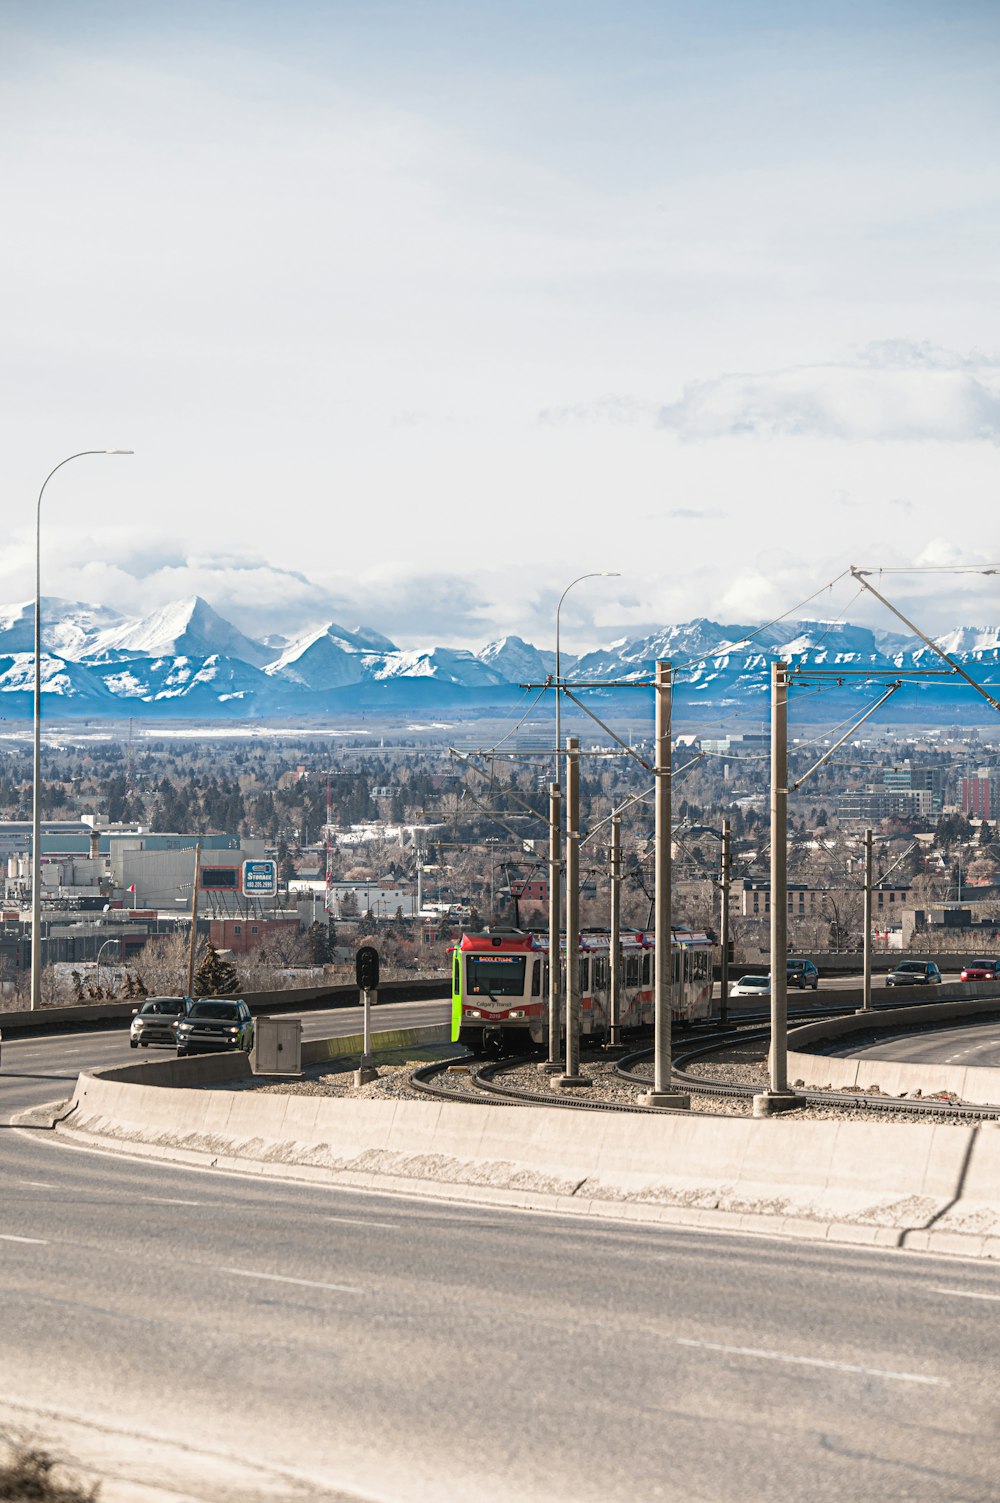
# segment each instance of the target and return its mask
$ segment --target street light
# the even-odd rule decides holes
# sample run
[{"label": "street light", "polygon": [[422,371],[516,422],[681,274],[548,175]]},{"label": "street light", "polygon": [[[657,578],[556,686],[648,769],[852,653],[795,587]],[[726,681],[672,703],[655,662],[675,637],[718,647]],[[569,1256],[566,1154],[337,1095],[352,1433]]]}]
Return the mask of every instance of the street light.
[{"label": "street light", "polygon": [[41,867],[40,856],[41,790],[40,782],[41,656],[40,518],[42,498],[47,485],[57,471],[74,459],[95,455],[131,455],[133,450],[104,450],[79,451],[60,462],[47,476],[39,493],[36,510],[36,551],[34,628],[33,771],[32,870],[31,963],[31,986],[30,1009],[38,1009],[41,1004]]},{"label": "street light", "polygon": [[[562,924],[561,862],[562,852],[562,802],[560,785],[561,725],[561,609],[567,594],[577,584],[592,577],[620,577],[616,571],[594,571],[577,577],[566,586],[559,599],[556,614],[556,646],[555,677],[556,697],[555,758],[554,779],[550,786],[549,835],[549,985],[548,1008],[549,1058],[539,1068],[549,1074],[558,1074],[561,1068],[558,1058],[560,1007],[560,952],[559,941]],[[567,953],[567,966],[571,963]]]},{"label": "street light", "polygon": [[123,942],[120,937],[114,937],[103,942],[99,948],[96,960],[96,985],[99,994],[100,992],[100,970],[101,958],[105,949],[116,944],[119,946],[119,960],[121,960],[121,950]]},{"label": "street light", "polygon": [[571,581],[564,590],[557,605],[556,620],[556,660],[555,665],[556,701],[556,781],[559,777],[558,758],[561,749],[561,660],[560,637],[560,615],[564,598],[575,585],[586,579],[600,577],[621,577],[619,571],[599,571],[582,575]]}]

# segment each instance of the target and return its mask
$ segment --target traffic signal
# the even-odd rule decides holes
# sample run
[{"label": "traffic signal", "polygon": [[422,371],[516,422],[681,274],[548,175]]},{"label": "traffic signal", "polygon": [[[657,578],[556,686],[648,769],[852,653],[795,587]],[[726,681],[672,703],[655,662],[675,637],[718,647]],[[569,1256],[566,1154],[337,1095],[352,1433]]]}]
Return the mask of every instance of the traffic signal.
[{"label": "traffic signal", "polygon": [[362,990],[376,990],[379,983],[379,953],[373,946],[363,946],[356,951],[356,976],[357,986]]}]

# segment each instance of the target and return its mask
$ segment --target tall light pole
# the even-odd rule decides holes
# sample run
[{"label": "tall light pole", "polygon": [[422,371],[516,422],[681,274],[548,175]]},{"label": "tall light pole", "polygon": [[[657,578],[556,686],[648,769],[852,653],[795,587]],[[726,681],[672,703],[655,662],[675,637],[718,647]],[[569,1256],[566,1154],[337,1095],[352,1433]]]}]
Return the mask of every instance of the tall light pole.
[{"label": "tall light pole", "polygon": [[560,619],[562,606],[567,594],[577,584],[586,579],[601,577],[621,577],[619,571],[599,571],[584,574],[571,581],[563,591],[557,606],[556,617],[556,651],[555,674],[556,698],[556,777],[558,781],[559,771],[558,760],[562,750],[561,735],[561,666]]},{"label": "tall light pole", "polygon": [[562,851],[560,761],[561,751],[561,643],[560,632],[562,604],[570,590],[583,580],[594,577],[621,577],[599,571],[579,576],[570,582],[561,594],[556,611],[556,651],[555,672],[556,706],[555,757],[554,779],[550,787],[549,856],[549,1059],[538,1067],[544,1072],[554,1074],[559,1072],[558,1050],[559,1042],[560,992],[561,873]]},{"label": "tall light pole", "polygon": [[47,476],[41,487],[36,508],[36,549],[34,630],[33,771],[32,869],[31,968],[31,986],[30,1009],[38,1009],[41,1004],[41,851],[40,827],[41,819],[40,733],[41,711],[41,617],[40,536],[41,502],[47,485],[57,471],[74,459],[95,455],[128,455],[135,451],[117,450],[79,451],[60,462]]}]

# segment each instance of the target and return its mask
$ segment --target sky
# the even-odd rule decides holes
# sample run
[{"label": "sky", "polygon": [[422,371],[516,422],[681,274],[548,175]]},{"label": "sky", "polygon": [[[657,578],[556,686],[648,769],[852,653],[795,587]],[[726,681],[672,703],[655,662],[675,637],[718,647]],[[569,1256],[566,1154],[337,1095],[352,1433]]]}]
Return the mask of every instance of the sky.
[{"label": "sky", "polygon": [[997,577],[951,570],[999,562],[1000,414],[1000,9],[994,2],[686,0],[233,0],[0,0],[0,143],[3,496],[0,602],[34,596],[35,500],[48,471],[75,450],[120,446],[135,456],[75,459],[47,485],[42,510],[42,592],[140,614],[197,592],[248,633],[296,635],[327,620],[373,626],[404,646],[471,646],[512,633],[551,647],[559,595],[579,574],[616,571],[574,586],[561,611],[562,644],[573,651],[699,616],[734,624],[793,614],[899,625],[842,575],[851,564],[889,571],[880,588],[926,631],[1000,622]]}]

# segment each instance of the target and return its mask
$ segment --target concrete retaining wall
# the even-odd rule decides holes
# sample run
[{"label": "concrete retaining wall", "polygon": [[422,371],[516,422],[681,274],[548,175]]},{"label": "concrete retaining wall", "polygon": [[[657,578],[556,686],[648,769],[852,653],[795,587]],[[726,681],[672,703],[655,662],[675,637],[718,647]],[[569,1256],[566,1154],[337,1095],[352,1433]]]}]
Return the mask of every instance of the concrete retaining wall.
[{"label": "concrete retaining wall", "polygon": [[[967,997],[960,1001],[931,1002],[905,1008],[827,1020],[803,1025],[789,1031],[788,1076],[793,1083],[820,1089],[862,1088],[901,1096],[920,1091],[924,1096],[948,1091],[969,1102],[986,1105],[1000,1105],[1000,1069],[971,1066],[901,1062],[861,1055],[853,1056],[830,1055],[809,1050],[807,1046],[874,1030],[895,1031],[932,1024],[946,1027],[959,1020],[1000,1014],[1000,1000],[994,995],[991,999]],[[972,992],[993,989],[990,984],[964,984]]]},{"label": "concrete retaining wall", "polygon": [[766,1120],[681,1114],[656,1116],[438,1103],[356,1100],[291,1094],[158,1088],[123,1079],[120,1071],[79,1077],[72,1117],[59,1130],[109,1145],[227,1169],[461,1199],[599,1215],[943,1250],[1000,1258],[1000,1127]]}]

